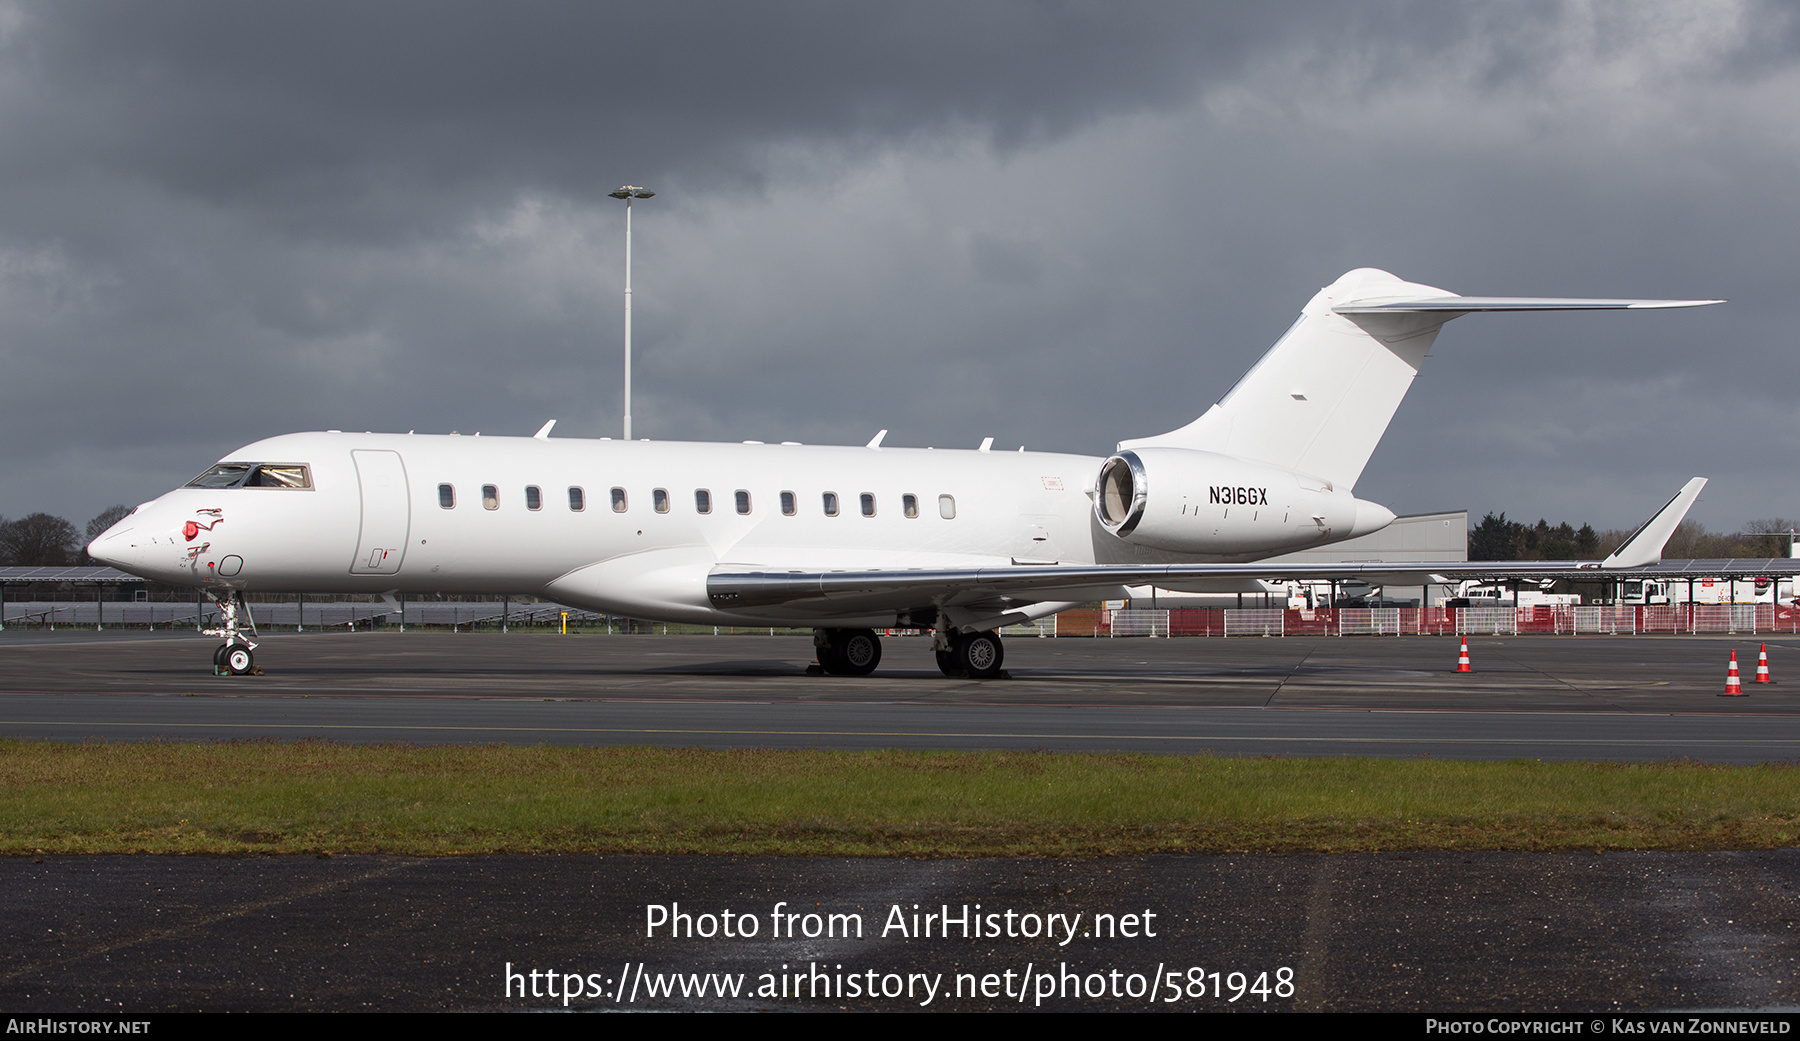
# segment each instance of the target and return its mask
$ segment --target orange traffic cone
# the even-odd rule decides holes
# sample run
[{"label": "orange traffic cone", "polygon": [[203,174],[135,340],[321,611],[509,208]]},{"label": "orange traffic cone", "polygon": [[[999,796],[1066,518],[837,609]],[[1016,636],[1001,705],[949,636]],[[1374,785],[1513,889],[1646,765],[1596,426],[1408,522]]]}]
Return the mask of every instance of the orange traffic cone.
[{"label": "orange traffic cone", "polygon": [[1731,652],[1729,668],[1725,691],[1719,695],[1728,697],[1745,696],[1741,688],[1741,683],[1734,648]]},{"label": "orange traffic cone", "polygon": [[1462,638],[1459,656],[1456,669],[1456,673],[1472,673],[1466,636]]},{"label": "orange traffic cone", "polygon": [[1754,682],[1761,683],[1772,683],[1769,671],[1765,644],[1760,645],[1758,664]]}]

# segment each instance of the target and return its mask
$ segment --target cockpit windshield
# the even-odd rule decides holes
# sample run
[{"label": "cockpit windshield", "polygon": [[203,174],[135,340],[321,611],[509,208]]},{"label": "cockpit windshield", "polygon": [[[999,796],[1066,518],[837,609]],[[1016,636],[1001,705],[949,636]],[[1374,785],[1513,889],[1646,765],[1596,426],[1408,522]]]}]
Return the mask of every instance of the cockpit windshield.
[{"label": "cockpit windshield", "polygon": [[188,483],[187,487],[208,488],[230,488],[239,486],[245,476],[251,468],[250,464],[223,463],[214,466]]},{"label": "cockpit windshield", "polygon": [[307,466],[299,464],[260,464],[244,482],[244,487],[268,487],[305,489],[311,487],[310,477]]},{"label": "cockpit windshield", "polygon": [[306,464],[266,463],[222,463],[214,466],[188,483],[187,487],[217,489],[245,487],[296,489],[312,489],[310,469]]}]

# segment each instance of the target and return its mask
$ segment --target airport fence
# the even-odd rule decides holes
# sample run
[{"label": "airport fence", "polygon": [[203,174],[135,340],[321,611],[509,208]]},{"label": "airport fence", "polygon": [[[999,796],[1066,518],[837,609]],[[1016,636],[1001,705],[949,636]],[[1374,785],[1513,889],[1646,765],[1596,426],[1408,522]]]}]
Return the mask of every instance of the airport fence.
[{"label": "airport fence", "polygon": [[1261,609],[1208,608],[1140,609],[1087,609],[1066,611],[1038,624],[1050,636],[1078,637],[1258,636],[1547,635],[1750,633],[1800,633],[1800,607],[1741,604],[1737,605],[1550,605],[1414,608]]},{"label": "airport fence", "polygon": [[[8,601],[0,606],[0,623],[10,627],[119,626],[159,629],[217,626],[219,611],[212,603],[177,602],[61,600],[57,601]],[[480,628],[508,623],[526,626],[560,623],[561,612],[569,612],[571,623],[591,624],[603,616],[547,602],[480,602],[409,602],[404,605],[404,622],[409,625],[457,628]],[[399,625],[402,620],[400,607],[380,601],[288,601],[282,602],[252,602],[249,607],[257,626],[267,629],[365,629],[379,625]]]},{"label": "airport fence", "polygon": [[[669,624],[608,616],[597,612],[544,601],[478,601],[460,602],[408,601],[403,605],[381,601],[287,601],[250,602],[249,612],[259,632],[328,631],[367,631],[371,629],[414,629],[465,632],[510,630],[535,631],[567,629],[586,632],[681,634],[727,633],[778,634],[812,631],[779,627],[724,627]],[[201,629],[220,625],[219,609],[213,603],[66,600],[62,601],[8,601],[0,605],[0,626],[10,629],[102,628]]]},{"label": "airport fence", "polygon": [[[1800,633],[1800,607],[1763,604],[1688,605],[1550,605],[1417,608],[1260,609],[1212,608],[1132,609],[1078,608],[1001,630],[1006,636],[1054,638],[1301,636],[1744,634]],[[382,601],[296,601],[251,603],[251,613],[260,631],[358,631],[407,628],[459,632],[512,630],[628,634],[800,635],[810,628],[686,625],[625,619],[544,601],[406,602],[404,606]],[[71,601],[8,601],[0,606],[0,626],[9,629],[102,628],[195,629],[217,626],[219,613],[212,603]]]}]

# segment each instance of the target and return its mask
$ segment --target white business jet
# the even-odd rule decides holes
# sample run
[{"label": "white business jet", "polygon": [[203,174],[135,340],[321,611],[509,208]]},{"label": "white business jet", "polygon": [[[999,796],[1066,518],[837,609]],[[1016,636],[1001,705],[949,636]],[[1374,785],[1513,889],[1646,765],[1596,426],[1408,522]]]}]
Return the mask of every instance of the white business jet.
[{"label": "white business jet", "polygon": [[1352,491],[1444,322],[1470,312],[1667,308],[1720,302],[1465,297],[1361,268],[1319,291],[1293,326],[1225,396],[1193,422],[1165,434],[1121,442],[1111,457],[978,450],[884,449],[881,434],[862,447],[551,439],[549,422],[533,437],[425,436],[326,431],[273,437],[238,449],[186,485],[140,506],[89,545],[91,557],[155,581],[204,588],[222,608],[215,666],[236,675],[253,672],[254,631],[244,592],[528,593],[621,616],[691,623],[814,627],[820,665],[831,674],[868,675],[882,658],[878,628],[928,630],[944,673],[983,679],[1000,674],[1004,651],[996,630],[1145,584],[1181,589],[1295,578],[1430,579],[1650,565],[1705,483],[1696,477],[1608,560],[1581,564],[1255,564],[1260,558],[1354,538],[1384,528],[1396,515]]}]

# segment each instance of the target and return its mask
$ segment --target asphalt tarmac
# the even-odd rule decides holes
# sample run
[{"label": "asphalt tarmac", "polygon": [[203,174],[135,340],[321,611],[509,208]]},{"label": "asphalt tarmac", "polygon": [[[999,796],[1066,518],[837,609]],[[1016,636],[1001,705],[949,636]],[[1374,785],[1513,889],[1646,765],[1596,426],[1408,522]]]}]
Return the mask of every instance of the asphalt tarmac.
[{"label": "asphalt tarmac", "polygon": [[[399,633],[270,636],[257,650],[261,677],[211,676],[211,641],[184,634],[71,632],[0,634],[0,735],[52,740],[220,739],[262,737],[430,743],[551,743],[862,748],[1029,748],[1225,754],[1434,756],[1455,758],[1680,759],[1739,764],[1800,759],[1800,637],[1508,637],[1471,640],[1472,675],[1453,672],[1458,643],[1447,638],[1014,639],[1007,641],[1007,680],[948,680],[938,672],[923,638],[889,638],[880,671],[866,679],[805,675],[813,651],[807,638],[754,636],[583,636]],[[1746,697],[1722,698],[1728,653],[1736,649]],[[1753,683],[1757,650],[1765,644],[1775,684]]]},{"label": "asphalt tarmac", "polygon": [[291,858],[70,857],[0,860],[0,1007],[12,1012],[75,1011],[467,1010],[1376,1011],[1617,1013],[1631,1010],[1768,1009],[1800,1006],[1800,850],[1752,853],[1380,854],[941,861],[667,857]]},{"label": "asphalt tarmac", "polygon": [[[1610,1012],[1656,1009],[1764,1009],[1800,1007],[1800,850],[1730,853],[1256,855],[964,861],[610,857],[334,858],[22,857],[0,861],[0,1008],[16,1011],[311,1010],[1309,1010]],[[466,743],[487,741],[849,747],[1037,747],[1238,754],[1692,759],[1737,763],[1800,757],[1800,639],[1767,640],[1776,685],[1750,685],[1759,637],[1498,638],[1471,641],[1476,673],[1454,674],[1455,640],[1424,638],[1009,640],[1007,681],[945,680],[918,639],[888,639],[882,671],[865,680],[805,676],[810,641],[796,638],[393,634],[271,636],[257,651],[262,677],[210,676],[210,643],[188,633],[0,633],[0,735],[49,740],[261,737]],[[646,934],[654,906],[693,916],[695,935]],[[1737,649],[1748,697],[1720,699],[1730,649]],[[855,914],[863,936],[806,935]],[[755,935],[723,936],[725,910],[756,922]],[[956,919],[989,915],[990,935],[963,936]],[[913,906],[940,916],[934,935],[918,936]]]}]

